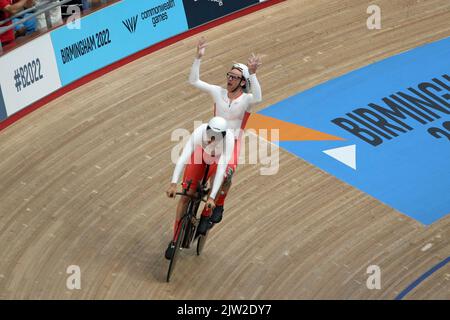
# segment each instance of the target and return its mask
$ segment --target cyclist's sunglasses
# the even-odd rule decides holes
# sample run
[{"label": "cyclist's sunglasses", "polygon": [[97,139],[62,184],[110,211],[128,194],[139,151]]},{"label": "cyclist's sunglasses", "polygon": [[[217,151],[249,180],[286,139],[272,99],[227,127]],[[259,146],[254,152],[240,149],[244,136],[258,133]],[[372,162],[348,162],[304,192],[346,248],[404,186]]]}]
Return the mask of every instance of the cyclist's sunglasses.
[{"label": "cyclist's sunglasses", "polygon": [[[211,131],[215,133],[215,131],[213,131],[209,125],[208,125],[206,129],[207,132],[211,130]],[[226,135],[226,131],[222,131],[224,132],[221,132],[223,139]]]},{"label": "cyclist's sunglasses", "polygon": [[227,75],[227,79],[235,80],[242,79],[242,77],[240,76],[238,76],[230,72],[228,72]]}]

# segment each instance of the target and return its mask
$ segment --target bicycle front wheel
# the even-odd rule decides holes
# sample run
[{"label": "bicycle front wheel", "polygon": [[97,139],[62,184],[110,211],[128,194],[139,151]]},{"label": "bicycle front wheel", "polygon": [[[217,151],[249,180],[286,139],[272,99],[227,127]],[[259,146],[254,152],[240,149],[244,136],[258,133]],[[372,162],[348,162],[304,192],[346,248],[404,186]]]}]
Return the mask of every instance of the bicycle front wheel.
[{"label": "bicycle front wheel", "polygon": [[185,236],[186,228],[186,227],[188,223],[187,218],[183,218],[181,222],[179,227],[180,229],[177,239],[175,242],[175,247],[174,252],[169,264],[169,268],[167,274],[166,281],[169,282],[177,261],[179,250],[180,252],[182,242]]}]

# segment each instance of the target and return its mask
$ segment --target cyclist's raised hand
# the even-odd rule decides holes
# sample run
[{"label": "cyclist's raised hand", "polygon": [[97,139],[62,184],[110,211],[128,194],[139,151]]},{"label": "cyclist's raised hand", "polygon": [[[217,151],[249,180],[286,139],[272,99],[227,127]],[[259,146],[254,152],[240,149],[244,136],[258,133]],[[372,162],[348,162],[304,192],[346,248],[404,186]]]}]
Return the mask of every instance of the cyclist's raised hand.
[{"label": "cyclist's raised hand", "polygon": [[211,198],[208,198],[207,202],[206,203],[206,207],[212,210],[216,207],[215,202],[215,200]]},{"label": "cyclist's raised hand", "polygon": [[255,55],[253,52],[252,55],[249,57],[248,62],[247,64],[249,69],[249,73],[252,74],[256,73],[257,69],[262,65],[262,56],[260,55]]},{"label": "cyclist's raised hand", "polygon": [[167,190],[166,193],[169,198],[174,198],[176,194],[177,184],[174,183],[173,182]]},{"label": "cyclist's raised hand", "polygon": [[205,52],[206,46],[206,39],[203,37],[201,37],[197,45],[197,59],[201,59]]}]

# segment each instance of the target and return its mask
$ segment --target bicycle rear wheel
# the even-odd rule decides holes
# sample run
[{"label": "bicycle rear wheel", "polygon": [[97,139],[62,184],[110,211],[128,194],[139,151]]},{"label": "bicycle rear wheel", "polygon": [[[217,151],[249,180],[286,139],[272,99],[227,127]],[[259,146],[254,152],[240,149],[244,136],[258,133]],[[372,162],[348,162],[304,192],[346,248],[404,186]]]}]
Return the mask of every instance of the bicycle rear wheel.
[{"label": "bicycle rear wheel", "polygon": [[180,252],[181,245],[185,235],[186,227],[188,222],[187,217],[184,217],[180,223],[180,231],[178,235],[177,239],[175,243],[175,247],[173,255],[170,261],[166,279],[166,282],[169,282],[177,261],[179,250]]},{"label": "bicycle rear wheel", "polygon": [[197,242],[197,255],[199,256],[202,252],[208,236],[209,230],[208,230],[205,235],[199,235]]},{"label": "bicycle rear wheel", "polygon": [[190,220],[189,220],[186,225],[185,230],[184,239],[181,244],[181,247],[184,248],[189,249],[193,238],[195,234],[196,228],[192,221]]}]

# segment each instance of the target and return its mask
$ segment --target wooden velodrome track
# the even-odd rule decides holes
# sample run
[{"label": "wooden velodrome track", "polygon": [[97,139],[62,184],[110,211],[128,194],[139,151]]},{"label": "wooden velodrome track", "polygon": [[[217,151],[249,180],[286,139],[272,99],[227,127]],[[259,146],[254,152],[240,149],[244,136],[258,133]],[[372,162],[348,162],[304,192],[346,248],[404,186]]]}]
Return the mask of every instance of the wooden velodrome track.
[{"label": "wooden velodrome track", "polygon": [[[197,258],[193,250],[183,252],[171,283],[164,282],[168,265],[162,254],[171,236],[175,204],[164,195],[174,166],[170,160],[172,131],[177,128],[192,130],[194,120],[207,120],[212,114],[211,98],[188,85],[187,79],[199,36],[194,36],[138,60],[101,77],[57,99],[20,120],[0,133],[0,299],[304,299],[308,298],[355,299],[392,299],[422,274],[447,257],[450,251],[450,214],[428,228],[281,149],[280,170],[275,176],[259,176],[259,165],[239,166],[226,206],[224,221],[212,231],[203,255]],[[266,57],[259,74],[265,100],[254,109],[259,110],[296,93],[360,67],[426,43],[450,36],[450,3],[446,0],[344,0],[290,0],[201,33],[210,41],[202,66],[202,77],[205,81],[224,85],[224,76],[232,61],[244,61],[251,52],[264,53]],[[405,298],[422,299],[450,299],[450,270],[448,264],[420,284]],[[370,31],[366,27],[368,4],[378,4],[382,7],[383,29]],[[66,267],[79,264],[81,271],[81,290],[68,291]],[[381,267],[381,290],[367,290],[367,267],[373,264]]]}]

